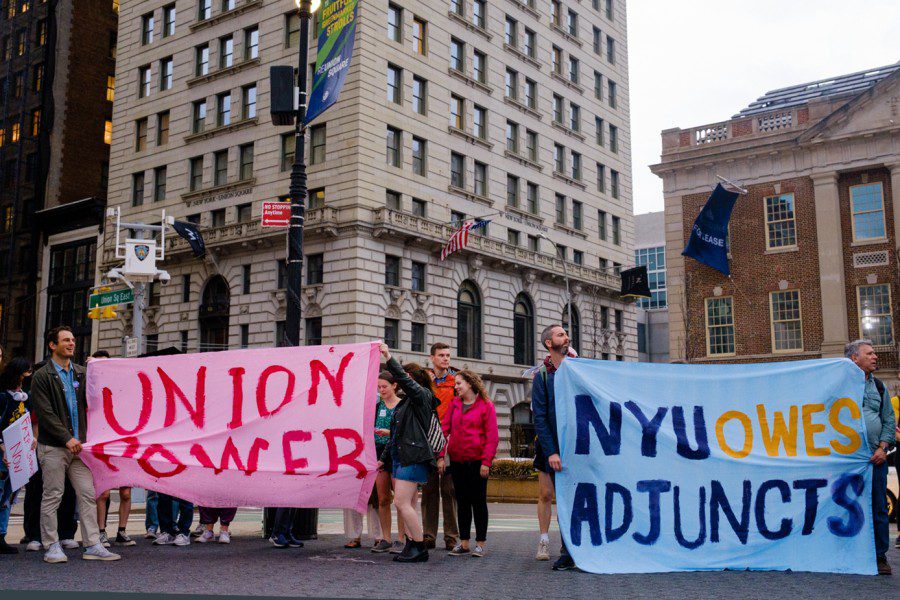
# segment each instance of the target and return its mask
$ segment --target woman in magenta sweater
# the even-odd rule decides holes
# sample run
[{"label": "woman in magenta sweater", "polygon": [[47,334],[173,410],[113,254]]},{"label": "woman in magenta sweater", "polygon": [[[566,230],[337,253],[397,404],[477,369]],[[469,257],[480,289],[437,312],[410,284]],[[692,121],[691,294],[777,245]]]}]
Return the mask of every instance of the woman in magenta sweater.
[{"label": "woman in magenta sweater", "polygon": [[[482,380],[476,373],[466,370],[457,372],[455,387],[456,394],[442,420],[443,431],[448,440],[445,452],[449,457],[449,467],[457,501],[460,542],[449,554],[456,556],[470,554],[475,557],[484,556],[488,523],[487,484],[490,468],[495,456],[499,439],[495,407],[488,397]],[[469,543],[473,514],[475,523],[476,541],[474,549],[470,549]],[[439,471],[443,474],[447,461],[442,455],[437,464]]]}]

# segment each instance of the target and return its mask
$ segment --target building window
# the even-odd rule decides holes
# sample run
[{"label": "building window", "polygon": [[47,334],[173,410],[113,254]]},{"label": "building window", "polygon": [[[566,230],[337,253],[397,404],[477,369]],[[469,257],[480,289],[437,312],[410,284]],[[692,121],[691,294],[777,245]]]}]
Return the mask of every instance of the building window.
[{"label": "building window", "polygon": [[577,13],[569,9],[567,15],[567,27],[569,35],[573,37],[578,37],[578,17]]},{"label": "building window", "polygon": [[189,185],[190,191],[195,191],[202,188],[203,168],[203,156],[195,157],[190,160],[189,167],[189,179],[190,177]]},{"label": "building window", "polygon": [[513,207],[519,207],[519,177],[507,174],[507,205]]},{"label": "building window", "polygon": [[571,305],[571,325],[569,322],[569,306],[567,305],[563,308],[562,319],[562,326],[567,332],[570,338],[570,345],[577,353],[581,354],[580,337],[580,316],[577,307]]},{"label": "building window", "polygon": [[115,95],[115,76],[109,75],[107,78],[107,86],[106,99],[111,102],[114,101]]},{"label": "building window", "polygon": [[244,120],[256,118],[257,114],[257,88],[256,84],[243,87],[242,90],[242,119]]},{"label": "building window", "polygon": [[412,83],[412,110],[418,114],[425,115],[427,114],[427,81],[420,77],[414,75]]},{"label": "building window", "polygon": [[607,81],[608,95],[608,103],[611,108],[615,109],[617,106],[617,84],[610,80]]},{"label": "building window", "polygon": [[384,343],[390,348],[395,349],[399,348],[399,321],[395,319],[385,318],[384,339]]},{"label": "building window", "polygon": [[212,4],[212,0],[199,0],[198,5],[198,21],[203,21],[209,19],[211,16]]},{"label": "building window", "polygon": [[607,240],[607,213],[604,211],[598,211],[598,226],[599,238],[602,242]]},{"label": "building window", "polygon": [[310,164],[315,165],[325,162],[326,158],[326,124],[319,124],[310,128]]},{"label": "building window", "polygon": [[889,284],[858,286],[858,303],[859,325],[861,337],[872,340],[875,346],[893,346],[893,337],[891,293]]},{"label": "building window", "polygon": [[620,183],[619,172],[615,170],[610,171],[611,192],[611,196],[616,199],[618,199],[620,195]]},{"label": "building window", "polygon": [[388,165],[400,168],[402,164],[402,151],[401,153],[402,134],[401,130],[388,125],[386,137],[386,161]]},{"label": "building window", "polygon": [[43,84],[44,65],[40,64],[34,66],[32,70],[32,91],[36,93],[41,91]]},{"label": "building window", "polygon": [[151,87],[151,67],[147,65],[139,68],[139,92],[138,97],[143,98],[149,96]]},{"label": "building window", "polygon": [[717,298],[706,298],[705,303],[707,346],[707,356],[728,355],[735,355],[735,337],[733,311],[733,296]]},{"label": "building window", "polygon": [[218,127],[226,126],[231,124],[231,92],[227,92],[217,95],[217,103],[216,122]]},{"label": "building window", "polygon": [[412,198],[412,211],[414,216],[425,218],[427,215],[427,205],[426,201],[416,198]]},{"label": "building window", "polygon": [[276,287],[278,289],[286,289],[287,285],[288,275],[287,263],[286,260],[277,260]]},{"label": "building window", "polygon": [[526,78],[525,81],[524,91],[525,97],[525,103],[527,107],[533,110],[537,110],[537,100],[538,96],[537,89],[537,83],[533,80]]},{"label": "building window", "polygon": [[573,228],[577,230],[583,230],[583,205],[581,202],[573,200],[572,204]]},{"label": "building window", "polygon": [[520,246],[521,236],[520,232],[512,229],[507,229],[507,243],[516,247]]},{"label": "building window", "polygon": [[320,253],[316,254],[307,255],[307,285],[315,285],[322,284],[324,280],[324,254]]},{"label": "building window", "polygon": [[614,245],[621,245],[621,221],[620,217],[616,216],[612,216],[611,223],[612,221],[612,241]]},{"label": "building window", "polygon": [[191,274],[182,274],[182,287],[181,285],[182,294],[181,301],[187,303],[185,302],[190,302],[191,296]]},{"label": "building window", "polygon": [[168,57],[160,60],[160,90],[164,91],[172,89],[173,83],[173,57]]},{"label": "building window", "polygon": [[322,344],[322,317],[306,318],[305,321],[305,346],[317,346]]},{"label": "building window", "polygon": [[148,120],[145,118],[135,121],[135,151],[138,152],[145,150],[147,145]]},{"label": "building window", "polygon": [[464,0],[450,0],[450,9],[452,13],[458,16],[464,16],[465,12],[464,10],[465,4]]},{"label": "building window", "polygon": [[258,25],[244,30],[244,60],[252,60],[259,57],[259,34]]},{"label": "building window", "polygon": [[220,38],[219,55],[219,69],[227,68],[233,66],[233,55],[234,43],[233,36],[228,36]]},{"label": "building window", "polygon": [[481,197],[487,197],[488,191],[487,189],[488,185],[488,169],[487,164],[478,161],[474,161],[474,194]]},{"label": "building window", "polygon": [[534,312],[532,302],[526,294],[521,293],[517,296],[514,306],[514,363],[520,365],[532,365],[535,360],[535,343]]},{"label": "building window", "polygon": [[640,298],[637,304],[643,309],[654,309],[665,308],[667,304],[665,257],[665,246],[657,246],[659,247],[643,248],[635,251],[635,265],[640,266],[647,266],[648,281],[651,294],[651,298]]},{"label": "building window", "polygon": [[472,24],[481,29],[486,29],[486,18],[487,4],[486,0],[473,0],[473,5]]},{"label": "building window", "polygon": [[538,215],[539,211],[539,189],[538,185],[530,182],[528,182],[526,186],[527,193],[526,194],[527,210],[532,214]]},{"label": "building window", "polygon": [[387,28],[388,38],[396,42],[402,42],[403,28],[403,9],[397,5],[389,4],[388,7],[388,17]]},{"label": "building window", "polygon": [[295,134],[291,133],[289,134],[283,134],[281,137],[281,155],[280,170],[283,172],[291,169],[295,159],[295,151],[296,145]]},{"label": "building window", "polygon": [[412,291],[423,292],[426,290],[426,264],[424,263],[413,261],[412,263],[411,278],[411,287]]},{"label": "building window", "polygon": [[465,189],[465,158],[462,154],[455,153],[451,153],[451,186],[461,189]]},{"label": "building window", "polygon": [[565,174],[565,148],[561,145],[555,142],[554,147],[554,169],[556,173]]},{"label": "building window", "polygon": [[167,182],[167,167],[165,166],[154,169],[154,185],[153,198],[154,202],[161,202],[165,199]]},{"label": "building window", "polygon": [[[308,190],[307,207],[309,210],[313,210],[323,208],[325,203],[325,188],[317,188],[319,189]],[[283,200],[285,201],[289,201],[289,196]]]},{"label": "building window", "polygon": [[397,104],[402,104],[402,89],[403,85],[402,80],[402,69],[396,66],[388,64],[387,81],[387,97],[388,101]]},{"label": "building window", "polygon": [[861,241],[886,238],[886,233],[882,187],[881,182],[869,184],[850,186],[850,194],[852,214],[853,241]]},{"label": "building window", "polygon": [[146,45],[153,42],[154,28],[154,17],[152,12],[146,14],[141,17],[141,44]]},{"label": "building window", "polygon": [[386,205],[389,209],[398,211],[401,210],[401,193],[391,190],[386,190],[386,198],[385,196]]},{"label": "building window", "polygon": [[476,287],[472,282],[467,280],[463,282],[458,293],[457,300],[457,351],[458,357],[480,359],[482,355],[481,330],[481,304],[480,295]]},{"label": "building window", "polygon": [[143,203],[144,194],[145,176],[144,172],[140,172],[132,175],[132,206],[141,206]]},{"label": "building window", "polygon": [[505,44],[513,48],[517,48],[518,44],[518,24],[516,20],[511,17],[507,16],[505,20]]},{"label": "building window", "polygon": [[221,227],[225,225],[226,219],[226,209],[222,208],[223,209],[219,209],[211,211],[211,223],[212,227]]},{"label": "building window", "polygon": [[483,140],[487,139],[487,110],[483,107],[475,105],[473,111],[473,134],[478,138]]},{"label": "building window", "polygon": [[605,0],[605,15],[608,20],[613,20],[614,16],[613,9],[613,0]]},{"label": "building window", "polygon": [[196,47],[195,52],[195,76],[201,76],[209,74],[209,44],[204,44],[204,45]]},{"label": "building window", "polygon": [[505,97],[512,100],[518,100],[518,72],[512,69],[506,69],[505,80]]},{"label": "building window", "polygon": [[611,64],[615,64],[616,60],[615,40],[611,37],[607,35],[606,43],[607,49],[607,61]]},{"label": "building window", "polygon": [[244,182],[253,178],[254,147],[253,142],[239,146],[239,159],[240,163],[239,172],[239,179]]},{"label": "building window", "polygon": [[456,129],[461,130],[465,130],[465,99],[455,95],[451,95],[450,107],[451,121],[451,125]]},{"label": "building window", "polygon": [[428,48],[428,25],[426,21],[416,16],[413,20],[413,37],[414,47],[417,53],[421,55],[426,55]]},{"label": "building window", "polygon": [[412,141],[412,163],[413,173],[422,176],[427,176],[427,141],[419,137],[413,136]]},{"label": "building window", "polygon": [[519,127],[517,123],[511,121],[507,121],[506,132],[506,150],[514,154],[518,154],[519,150]]},{"label": "building window", "polygon": [[401,286],[401,261],[400,257],[390,255],[386,255],[385,260],[385,285],[397,287]]},{"label": "building window", "polygon": [[485,84],[487,79],[487,69],[486,65],[487,57],[483,52],[476,50],[473,53],[473,78],[480,83]]},{"label": "building window", "polygon": [[225,150],[214,153],[214,186],[221,186],[227,184],[227,176],[228,154],[227,150]]},{"label": "building window", "polygon": [[571,153],[571,178],[577,181],[581,181],[582,175],[581,165],[582,163],[581,158],[581,154],[573,151]]},{"label": "building window", "polygon": [[526,130],[526,150],[527,158],[534,163],[538,163],[539,150],[538,134],[531,130]]},{"label": "building window", "polygon": [[553,96],[553,122],[561,125],[563,122],[564,116],[564,101],[563,97],[555,93]]},{"label": "building window", "polygon": [[609,148],[612,153],[618,153],[618,127],[609,124]]},{"label": "building window", "polygon": [[606,189],[606,167],[600,163],[596,163],[597,183],[597,192],[605,193]]},{"label": "building window", "polygon": [[580,131],[580,124],[581,120],[580,113],[580,106],[570,103],[569,122],[569,128],[573,131],[577,132]]},{"label": "building window", "polygon": [[577,250],[573,250],[573,263],[577,265],[584,265],[584,256],[583,251]]},{"label": "building window", "polygon": [[176,8],[175,4],[169,4],[171,5],[164,6],[162,10],[163,18],[163,28],[162,35],[164,38],[172,36],[175,34],[176,13]]},{"label": "building window", "polygon": [[529,58],[536,59],[537,53],[537,46],[536,33],[528,28],[525,28],[523,50],[524,52]]},{"label": "building window", "polygon": [[157,114],[156,125],[157,132],[156,141],[156,146],[161,146],[167,144],[169,139],[169,130],[170,114],[168,110]]},{"label": "building window", "polygon": [[559,194],[555,194],[555,223],[562,225],[566,225],[567,218],[566,209],[566,196]]},{"label": "building window", "polygon": [[795,351],[802,351],[803,345],[801,308],[799,290],[790,290],[770,293],[771,325],[772,346],[774,352]]},{"label": "building window", "polygon": [[465,44],[456,38],[451,38],[450,47],[450,64],[451,68],[459,72],[464,72],[465,68]]},{"label": "building window", "polygon": [[425,352],[425,342],[426,334],[425,336],[426,325],[423,323],[417,323],[413,322],[411,325],[411,351],[416,352]]},{"label": "building window", "polygon": [[794,209],[794,194],[782,194],[781,195],[765,198],[766,234],[767,248],[771,249],[791,247],[796,246],[795,214]]},{"label": "building window", "polygon": [[568,76],[571,83],[578,84],[579,82],[579,69],[580,63],[578,59],[574,57],[570,56],[569,58],[568,69],[569,71]]}]

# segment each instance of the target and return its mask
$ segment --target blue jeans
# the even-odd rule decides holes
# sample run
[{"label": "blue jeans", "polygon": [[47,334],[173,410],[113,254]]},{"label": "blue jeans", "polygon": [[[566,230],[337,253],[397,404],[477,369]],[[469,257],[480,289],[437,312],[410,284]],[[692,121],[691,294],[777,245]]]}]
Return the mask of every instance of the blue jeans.
[{"label": "blue jeans", "polygon": [[12,493],[11,484],[8,475],[7,467],[0,460],[0,537],[6,536],[8,525],[12,505],[14,501],[15,497]]},{"label": "blue jeans", "polygon": [[146,513],[145,520],[145,529],[149,531],[151,530],[155,531],[159,531],[159,521],[157,512],[158,502],[158,496],[157,492],[151,490],[147,490],[147,494],[145,508]]},{"label": "blue jeans", "polygon": [[[159,523],[161,533],[167,533],[174,536],[181,533],[186,535],[190,533],[190,529],[193,519],[194,508],[192,503],[158,492],[158,499],[157,512]],[[175,512],[177,508],[178,513],[176,522]]]},{"label": "blue jeans", "polygon": [[874,527],[875,549],[876,557],[884,557],[890,547],[890,541],[889,518],[887,506],[887,491],[888,465],[886,461],[883,465],[873,467],[872,504]]},{"label": "blue jeans", "polygon": [[282,535],[289,537],[292,531],[293,523],[295,512],[295,508],[287,508],[279,507],[276,511],[273,525],[272,534],[272,538]]}]

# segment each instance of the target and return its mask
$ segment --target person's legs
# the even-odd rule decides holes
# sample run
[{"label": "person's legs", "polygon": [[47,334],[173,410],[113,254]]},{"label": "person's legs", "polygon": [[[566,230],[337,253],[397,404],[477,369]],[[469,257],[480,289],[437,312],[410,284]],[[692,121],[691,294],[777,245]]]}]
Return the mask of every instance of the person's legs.
[{"label": "person's legs", "polygon": [[872,495],[872,506],[874,526],[875,553],[877,558],[884,558],[890,546],[889,516],[887,506],[887,485],[888,465],[885,463],[878,466],[873,466]]},{"label": "person's legs", "polygon": [[76,494],[68,476],[64,481],[64,489],[62,499],[57,512],[58,535],[60,540],[74,540],[78,525],[78,521],[76,517]]},{"label": "person's legs", "polygon": [[157,511],[158,507],[158,496],[157,492],[150,490],[146,490],[145,515],[145,529],[149,532],[155,532],[159,530],[159,520]]},{"label": "person's legs", "polygon": [[107,516],[110,500],[110,491],[108,490],[102,493],[96,500],[97,508],[97,516],[98,524],[101,528],[102,532],[106,530],[107,524]]},{"label": "person's legs", "polygon": [[199,520],[200,524],[205,526],[208,531],[212,531],[218,516],[218,509],[216,509],[200,506],[199,509]]},{"label": "person's legs", "polygon": [[219,515],[220,531],[228,531],[230,524],[236,516],[237,511],[237,507],[233,507],[227,508],[220,509]]},{"label": "person's legs", "polygon": [[554,490],[552,479],[549,474],[539,471],[538,474],[539,488],[540,488],[537,508],[537,512],[539,523],[540,533],[544,535],[548,534],[550,526],[552,514],[552,505]]},{"label": "person's legs", "polygon": [[423,533],[425,539],[431,544],[436,540],[438,523],[440,492],[440,476],[436,470],[432,470],[429,475],[428,480],[422,488],[421,501]]},{"label": "person's legs", "polygon": [[276,511],[274,519],[272,534],[272,538],[276,538],[280,535],[285,536],[287,539],[291,533],[294,519],[295,509],[291,508],[279,507]]},{"label": "person's legs", "polygon": [[441,502],[443,514],[443,525],[445,546],[451,548],[455,546],[459,538],[456,500],[452,477],[446,471],[440,478],[440,486]]},{"label": "person's legs", "polygon": [[410,481],[396,479],[395,482],[395,493],[394,502],[400,516],[403,520],[407,534],[412,541],[417,542],[423,542],[423,530],[416,511],[417,483]]},{"label": "person's legs", "polygon": [[351,509],[343,509],[343,521],[345,536],[348,538],[349,542],[357,542],[353,547],[358,547],[360,541],[363,525],[363,516],[355,510]]},{"label": "person's legs", "polygon": [[457,503],[458,531],[461,547],[468,549],[471,535],[472,511],[470,496],[470,488],[464,467],[464,463],[453,462],[450,466],[450,474],[453,480]]},{"label": "person's legs", "polygon": [[383,539],[391,543],[392,519],[391,511],[392,497],[392,491],[390,474],[384,471],[380,471],[377,475],[375,484],[376,486],[378,502],[378,515]]},{"label": "person's legs", "polygon": [[167,534],[173,537],[176,535],[175,526],[175,520],[174,516],[175,504],[174,499],[166,494],[159,492],[158,497],[157,515],[158,517],[159,532]]},{"label": "person's legs", "polygon": [[120,531],[126,530],[132,504],[131,495],[132,487],[121,487],[119,490],[119,494],[118,527]]},{"label": "person's legs", "polygon": [[380,515],[377,508],[369,504],[367,507],[367,530],[370,537],[374,540],[379,540],[383,539],[380,523]]},{"label": "person's legs", "polygon": [[190,534],[191,525],[193,521],[194,511],[194,505],[191,503],[177,498],[177,502],[179,506],[179,512],[177,524],[178,529],[178,533],[182,533],[186,535]]},{"label": "person's legs", "polygon": [[481,464],[474,461],[471,481],[473,486],[471,495],[472,507],[475,525],[476,537],[476,543],[484,548],[486,542],[486,538],[489,516],[487,502],[487,485],[488,479],[481,476],[480,472]]},{"label": "person's legs", "polygon": [[86,548],[97,545],[100,541],[100,533],[97,518],[97,511],[95,499],[95,491],[91,472],[79,456],[74,456],[71,461],[68,468],[68,476],[75,490],[78,504],[78,508],[82,530],[82,541]]},{"label": "person's legs", "polygon": [[42,473],[39,469],[31,478],[28,482],[25,487],[24,513],[23,518],[24,536],[29,542],[34,541],[40,541],[41,537],[40,528],[40,514],[43,489]]},{"label": "person's legs", "polygon": [[70,454],[66,448],[59,448],[38,444],[38,455],[43,475],[43,493],[40,522],[41,530],[41,540],[46,550],[52,545],[59,542],[57,526],[57,510],[63,497],[64,485]]}]

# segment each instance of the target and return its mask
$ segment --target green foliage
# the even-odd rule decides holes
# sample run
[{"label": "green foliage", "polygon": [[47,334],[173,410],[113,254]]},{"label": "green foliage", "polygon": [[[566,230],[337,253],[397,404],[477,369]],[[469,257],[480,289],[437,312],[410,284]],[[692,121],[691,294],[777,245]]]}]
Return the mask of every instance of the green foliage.
[{"label": "green foliage", "polygon": [[524,461],[520,461],[509,459],[499,459],[494,461],[490,472],[490,476],[497,479],[516,480],[532,480],[537,479],[537,472],[533,467],[531,459]]}]

